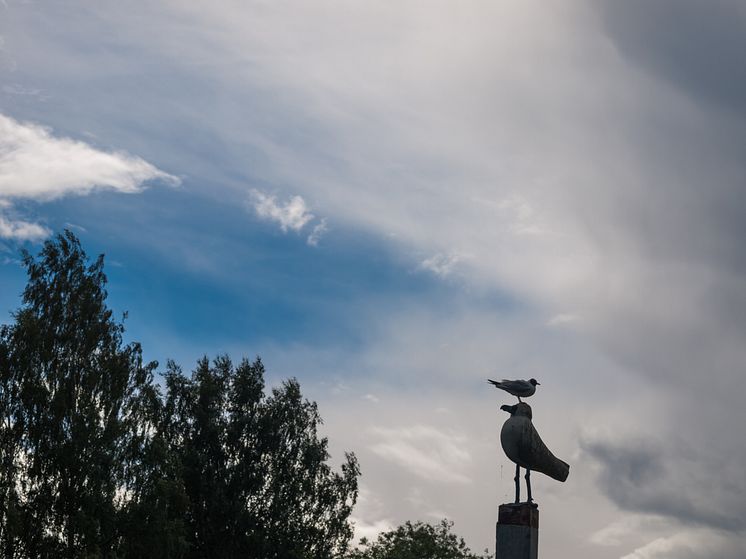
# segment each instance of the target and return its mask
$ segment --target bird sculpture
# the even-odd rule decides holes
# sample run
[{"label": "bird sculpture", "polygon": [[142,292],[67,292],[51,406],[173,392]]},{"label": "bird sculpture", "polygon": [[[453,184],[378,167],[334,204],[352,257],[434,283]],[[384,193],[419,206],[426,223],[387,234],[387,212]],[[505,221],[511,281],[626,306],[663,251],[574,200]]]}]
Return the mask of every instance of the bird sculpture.
[{"label": "bird sculpture", "polygon": [[508,458],[516,464],[516,474],[514,479],[516,490],[515,503],[520,503],[520,467],[526,470],[525,478],[527,487],[527,502],[532,503],[530,479],[531,470],[540,472],[560,482],[564,482],[569,474],[569,464],[555,457],[542,440],[532,423],[532,408],[526,403],[522,402],[511,406],[503,405],[501,409],[511,414],[502,427],[500,438],[503,449]]},{"label": "bird sculpture", "polygon": [[487,379],[487,382],[517,397],[520,403],[522,402],[521,397],[528,397],[533,395],[536,390],[536,386],[541,384],[532,378],[527,381],[525,380],[506,380],[498,381]]}]

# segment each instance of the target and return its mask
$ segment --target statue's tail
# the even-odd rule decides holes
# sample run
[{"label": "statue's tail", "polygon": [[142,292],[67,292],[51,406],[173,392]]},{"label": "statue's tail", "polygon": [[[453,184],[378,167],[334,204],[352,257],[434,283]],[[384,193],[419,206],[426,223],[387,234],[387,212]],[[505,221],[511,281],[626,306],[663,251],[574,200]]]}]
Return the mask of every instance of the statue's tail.
[{"label": "statue's tail", "polygon": [[546,459],[541,461],[540,467],[535,467],[533,471],[538,471],[558,481],[565,482],[569,474],[569,464],[551,454]]}]

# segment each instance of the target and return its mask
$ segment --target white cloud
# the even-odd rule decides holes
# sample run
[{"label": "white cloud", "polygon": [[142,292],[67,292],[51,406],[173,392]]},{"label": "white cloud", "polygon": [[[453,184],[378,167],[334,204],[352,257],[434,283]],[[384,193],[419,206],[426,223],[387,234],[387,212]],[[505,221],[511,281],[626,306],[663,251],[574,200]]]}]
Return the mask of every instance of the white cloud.
[{"label": "white cloud", "polygon": [[85,195],[97,190],[109,189],[124,193],[133,193],[141,191],[147,181],[158,180],[175,185],[179,183],[179,179],[158,169],[142,159],[125,153],[112,153],[99,150],[83,142],[63,137],[54,137],[50,130],[36,124],[22,123],[0,113],[0,212],[0,237],[18,240],[40,240],[49,235],[50,231],[47,227],[9,215],[15,200],[29,200],[44,202],[71,195]]},{"label": "white cloud", "polygon": [[684,557],[692,557],[692,548],[690,544],[685,541],[679,541],[675,538],[667,538],[664,537],[656,539],[637,549],[632,553],[624,556],[620,559],[658,559],[669,558],[684,559]]},{"label": "white cloud", "polygon": [[359,541],[364,538],[369,541],[375,541],[380,533],[389,531],[394,529],[396,527],[388,520],[384,519],[368,522],[360,518],[356,515],[351,515],[351,521],[354,526],[355,540]]},{"label": "white cloud", "polygon": [[411,427],[397,428],[373,428],[370,433],[382,440],[370,447],[372,452],[405,468],[423,479],[448,483],[470,483],[470,478],[464,474],[464,469],[471,463],[471,455],[463,448],[466,440],[463,435],[441,431],[434,427],[425,425],[416,425]]},{"label": "white cloud", "polygon": [[661,517],[638,515],[627,515],[608,524],[602,528],[592,533],[589,538],[589,542],[602,547],[617,547],[637,536],[643,535],[647,536],[656,533],[660,534],[670,530],[669,523],[665,522]]},{"label": "white cloud", "polygon": [[250,193],[250,199],[253,209],[259,217],[273,221],[279,224],[283,232],[287,232],[288,230],[299,231],[310,221],[315,217],[309,210],[303,198],[297,195],[293,196],[284,203],[278,202],[276,196],[267,194],[253,188]]},{"label": "white cloud", "polygon": [[109,189],[124,193],[135,193],[142,190],[146,181],[159,180],[172,184],[179,184],[178,178],[164,172],[142,159],[122,152],[108,152],[97,149],[83,142],[69,138],[53,136],[50,130],[36,124],[22,123],[0,114],[0,197],[12,200],[17,199],[48,201],[68,195],[84,195],[98,189]]},{"label": "white cloud", "polygon": [[2,91],[9,95],[27,96],[36,97],[42,97],[42,90],[38,88],[23,86],[22,84],[14,83],[13,83],[2,86]]},{"label": "white cloud", "polygon": [[312,246],[317,246],[320,239],[328,230],[327,222],[326,218],[322,218],[319,223],[315,225],[311,233],[307,239],[307,243]]},{"label": "white cloud", "polygon": [[[303,197],[299,195],[292,196],[284,202],[279,201],[277,197],[252,188],[249,199],[250,205],[259,217],[277,223],[283,232],[292,231],[299,232],[317,217],[309,209]],[[314,226],[307,237],[307,244],[311,246],[318,246],[319,240],[328,231],[327,218],[321,218]]]},{"label": "white cloud", "polygon": [[547,326],[562,326],[577,322],[580,318],[580,316],[576,314],[572,313],[560,313],[551,317],[547,322]]},{"label": "white cloud", "polygon": [[0,214],[0,238],[10,239],[20,241],[38,241],[43,239],[50,235],[51,231],[47,228],[41,225],[21,220],[11,220],[6,218]]},{"label": "white cloud", "polygon": [[514,194],[505,198],[496,204],[498,209],[503,215],[502,220],[510,233],[517,236],[526,235],[541,235],[547,232],[543,226],[539,223],[535,210],[527,200],[521,196]]},{"label": "white cloud", "polygon": [[84,227],[71,222],[67,222],[64,224],[66,228],[75,230],[79,231],[83,233],[87,233],[87,229]]},{"label": "white cloud", "polygon": [[742,559],[746,554],[746,543],[742,539],[730,537],[726,534],[710,531],[692,529],[685,532],[677,533],[671,536],[659,537],[636,549],[632,553],[625,555],[620,559]]},{"label": "white cloud", "polygon": [[384,516],[385,512],[385,506],[380,497],[374,494],[365,483],[360,483],[358,498],[353,515],[351,519],[355,527],[355,540],[359,541],[360,539],[365,538],[369,540],[375,540],[380,533],[391,530],[395,527],[394,523],[388,518]]},{"label": "white cloud", "polygon": [[429,271],[440,277],[447,277],[452,273],[455,266],[459,263],[461,259],[458,255],[452,254],[448,255],[444,254],[437,254],[422,261],[420,265],[422,269]]},{"label": "white cloud", "polygon": [[350,390],[350,386],[345,383],[346,382],[341,381],[337,381],[331,388],[331,393],[338,395],[347,394]]}]

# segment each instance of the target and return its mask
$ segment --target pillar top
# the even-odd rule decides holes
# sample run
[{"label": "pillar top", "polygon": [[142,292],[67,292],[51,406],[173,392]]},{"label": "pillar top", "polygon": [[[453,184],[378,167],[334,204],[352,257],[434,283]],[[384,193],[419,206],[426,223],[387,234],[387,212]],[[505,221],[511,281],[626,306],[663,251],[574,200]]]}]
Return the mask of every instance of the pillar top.
[{"label": "pillar top", "polygon": [[512,503],[510,504],[503,504],[499,506],[498,515],[498,524],[503,524],[521,526],[526,526],[538,529],[539,525],[539,515],[538,506],[533,503]]}]

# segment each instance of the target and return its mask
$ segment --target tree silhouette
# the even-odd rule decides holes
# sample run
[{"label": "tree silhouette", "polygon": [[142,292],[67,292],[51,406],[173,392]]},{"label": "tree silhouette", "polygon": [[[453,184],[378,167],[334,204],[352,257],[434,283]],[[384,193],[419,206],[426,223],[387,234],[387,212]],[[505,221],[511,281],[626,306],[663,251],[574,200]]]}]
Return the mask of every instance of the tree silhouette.
[{"label": "tree silhouette", "polygon": [[329,559],[342,556],[353,533],[348,518],[357,496],[358,465],[354,455],[348,454],[338,474],[328,464],[327,439],[319,436],[320,418],[316,404],[303,399],[297,380],[289,380],[266,395],[262,362],[243,360],[236,367],[227,356],[200,360],[189,378],[171,361],[164,376],[165,392],[153,381],[158,363],[144,363],[140,344],[123,342],[124,327],[107,307],[103,255],[90,264],[77,238],[68,231],[46,242],[38,258],[22,255],[29,279],[13,323],[0,327],[0,553],[8,559],[57,557],[72,558],[267,558]]},{"label": "tree silhouette", "polygon": [[436,525],[420,522],[413,523],[409,521],[395,529],[380,534],[374,543],[363,539],[359,548],[349,553],[347,559],[486,559],[490,557],[485,549],[485,555],[480,556],[472,553],[466,544],[464,540],[451,532],[453,524],[445,519]]},{"label": "tree silhouette", "polygon": [[348,518],[357,496],[358,465],[354,455],[348,454],[341,473],[334,473],[328,465],[327,439],[317,435],[321,420],[315,403],[303,399],[297,381],[289,380],[266,397],[264,393],[264,368],[260,360],[244,360],[235,368],[228,357],[220,357],[211,364],[204,357],[189,379],[171,362],[166,378],[170,438],[183,466],[183,478],[189,502],[188,529],[190,536],[190,557],[323,558],[337,557],[343,553],[352,534]]}]

